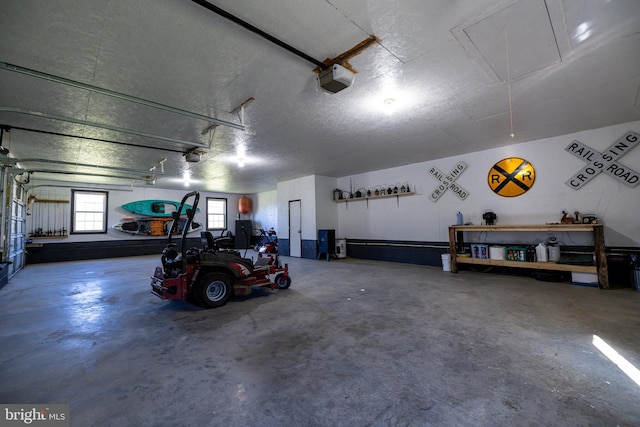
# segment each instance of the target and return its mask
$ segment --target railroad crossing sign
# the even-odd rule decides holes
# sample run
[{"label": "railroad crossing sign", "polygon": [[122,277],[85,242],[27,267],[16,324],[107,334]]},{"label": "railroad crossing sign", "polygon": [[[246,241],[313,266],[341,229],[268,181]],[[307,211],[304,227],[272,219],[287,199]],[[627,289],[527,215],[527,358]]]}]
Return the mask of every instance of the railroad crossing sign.
[{"label": "railroad crossing sign", "polygon": [[640,181],[640,174],[627,167],[618,163],[616,161],[637,145],[640,134],[630,131],[623,136],[601,153],[594,150],[576,140],[573,141],[565,150],[587,162],[587,165],[568,180],[565,184],[576,190],[578,190],[596,176],[603,172],[615,179],[631,187],[637,186]]},{"label": "railroad crossing sign", "polygon": [[433,166],[429,171],[429,174],[435,177],[440,183],[432,192],[429,199],[435,202],[449,189],[462,200],[465,200],[470,193],[454,182],[467,167],[466,163],[460,161],[451,171],[448,175],[446,175]]},{"label": "railroad crossing sign", "polygon": [[488,183],[490,188],[498,195],[505,197],[514,197],[522,195],[532,187],[535,181],[535,171],[532,165],[527,161],[521,158],[515,157],[502,159],[494,165],[489,172],[488,177]]}]

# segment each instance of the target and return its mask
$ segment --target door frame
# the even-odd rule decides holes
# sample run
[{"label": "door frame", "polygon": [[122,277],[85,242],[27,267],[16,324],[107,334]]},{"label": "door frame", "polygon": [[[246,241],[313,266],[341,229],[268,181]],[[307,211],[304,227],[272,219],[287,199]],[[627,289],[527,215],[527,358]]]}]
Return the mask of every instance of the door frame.
[{"label": "door frame", "polygon": [[[288,200],[288,220],[289,242],[289,255],[296,257],[302,257],[302,236],[301,232],[302,226],[302,218],[301,199]],[[298,222],[300,226],[300,231],[293,234],[291,228],[292,224],[291,217],[291,206],[296,202],[299,206],[299,215]],[[299,254],[295,255],[293,254],[292,249],[294,245],[292,244],[294,235],[297,234],[297,246],[300,250]]]}]

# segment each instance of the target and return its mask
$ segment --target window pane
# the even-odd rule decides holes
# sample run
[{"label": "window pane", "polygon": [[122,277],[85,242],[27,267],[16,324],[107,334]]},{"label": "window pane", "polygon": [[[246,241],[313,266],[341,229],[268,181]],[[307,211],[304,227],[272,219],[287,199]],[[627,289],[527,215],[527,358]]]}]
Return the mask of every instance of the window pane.
[{"label": "window pane", "polygon": [[107,192],[86,192],[73,190],[73,211],[72,232],[98,232],[102,233],[106,232],[107,216]]},{"label": "window pane", "polygon": [[207,229],[226,229],[226,223],[227,199],[207,198]]}]

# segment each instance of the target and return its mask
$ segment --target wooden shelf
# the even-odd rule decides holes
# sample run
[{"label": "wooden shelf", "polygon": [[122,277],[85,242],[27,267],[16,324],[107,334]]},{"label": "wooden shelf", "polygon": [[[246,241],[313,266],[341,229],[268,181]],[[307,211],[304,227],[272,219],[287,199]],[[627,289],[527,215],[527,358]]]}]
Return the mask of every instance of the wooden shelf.
[{"label": "wooden shelf", "polygon": [[591,232],[596,227],[603,227],[603,224],[585,224],[580,223],[576,224],[553,224],[531,225],[468,225],[452,226],[457,231],[477,231],[486,232],[490,231],[497,232],[504,232],[508,231],[521,232],[532,231],[536,232],[541,231],[568,231],[572,232],[577,231]]},{"label": "wooden shelf", "polygon": [[484,259],[457,256],[456,260],[458,264],[471,264],[491,266],[499,266],[519,268],[527,268],[540,270],[569,271],[597,274],[597,266],[580,265],[560,264],[553,262],[523,262],[502,260]]},{"label": "wooden shelf", "polygon": [[398,193],[387,194],[376,196],[368,196],[348,198],[342,199],[334,200],[335,203],[346,203],[359,201],[366,200],[368,205],[368,201],[374,199],[395,198],[400,198],[398,197],[415,195],[415,192],[400,192]]},{"label": "wooden shelf", "polygon": [[37,199],[37,198],[32,202],[37,203],[70,203],[70,201],[69,200],[55,199]]},{"label": "wooden shelf", "polygon": [[[469,264],[545,270],[579,272],[597,274],[600,289],[609,289],[607,260],[606,259],[604,239],[604,229],[602,224],[541,224],[539,225],[462,225],[449,227],[449,246],[451,258],[451,273],[457,273],[457,264]],[[594,266],[563,264],[551,262],[520,262],[514,261],[461,257],[457,255],[457,249],[464,245],[464,231],[471,232],[542,232],[555,231],[578,232],[588,232],[593,233],[595,258],[596,262]]]}]

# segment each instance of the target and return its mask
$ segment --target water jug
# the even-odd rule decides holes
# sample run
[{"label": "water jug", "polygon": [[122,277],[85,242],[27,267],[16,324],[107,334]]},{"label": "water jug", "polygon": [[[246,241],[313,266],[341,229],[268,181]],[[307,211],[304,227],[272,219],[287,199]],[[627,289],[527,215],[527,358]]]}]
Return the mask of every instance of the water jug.
[{"label": "water jug", "polygon": [[543,243],[539,243],[536,247],[536,258],[538,262],[547,262],[548,260],[548,256],[547,247]]},{"label": "water jug", "polygon": [[460,212],[458,212],[457,215],[457,225],[463,225],[463,214]]}]

